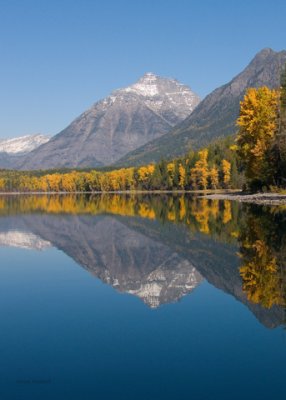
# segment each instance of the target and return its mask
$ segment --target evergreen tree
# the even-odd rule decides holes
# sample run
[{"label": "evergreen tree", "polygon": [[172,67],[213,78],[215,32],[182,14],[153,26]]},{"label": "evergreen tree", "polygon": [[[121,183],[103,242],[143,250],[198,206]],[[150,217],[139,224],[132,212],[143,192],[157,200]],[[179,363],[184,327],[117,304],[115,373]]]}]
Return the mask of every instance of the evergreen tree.
[{"label": "evergreen tree", "polygon": [[166,187],[162,187],[162,175],[161,170],[160,163],[155,165],[155,168],[150,180],[151,189],[154,190],[166,189],[164,188]]},{"label": "evergreen tree", "polygon": [[163,189],[165,190],[170,189],[170,182],[168,170],[167,163],[165,159],[162,159],[159,164],[159,166],[161,174],[161,181],[160,188],[158,189]]}]

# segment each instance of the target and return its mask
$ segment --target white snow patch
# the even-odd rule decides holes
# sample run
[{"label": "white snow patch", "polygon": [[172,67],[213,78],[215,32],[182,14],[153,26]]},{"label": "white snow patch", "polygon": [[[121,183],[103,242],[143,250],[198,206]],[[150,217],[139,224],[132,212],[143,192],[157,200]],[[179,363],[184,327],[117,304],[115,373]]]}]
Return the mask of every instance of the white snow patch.
[{"label": "white snow patch", "polygon": [[14,154],[27,153],[33,150],[43,144],[48,142],[51,138],[48,136],[43,135],[39,134],[35,134],[37,135],[28,135],[20,137],[8,139],[0,139],[0,152],[4,152],[10,154]]},{"label": "white snow patch", "polygon": [[36,250],[44,250],[51,247],[51,243],[48,241],[42,239],[33,233],[15,230],[11,230],[6,232],[0,232],[0,246],[5,247],[13,247],[25,249]]}]

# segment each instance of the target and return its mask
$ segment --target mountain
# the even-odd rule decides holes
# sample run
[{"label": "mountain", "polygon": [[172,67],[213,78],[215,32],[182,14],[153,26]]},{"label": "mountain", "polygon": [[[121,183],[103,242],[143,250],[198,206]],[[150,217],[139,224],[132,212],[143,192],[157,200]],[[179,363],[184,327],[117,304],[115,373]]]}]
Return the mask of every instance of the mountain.
[{"label": "mountain", "polygon": [[156,138],[163,136],[190,114],[199,102],[198,96],[192,92],[190,88],[173,79],[159,77],[151,73],[147,73],[136,83],[123,89],[116,90],[108,97],[96,103],[88,110],[81,115],[66,128],[47,143],[41,146],[28,155],[21,165],[21,169],[44,169],[56,167],[94,167],[112,164],[129,152]]},{"label": "mountain", "polygon": [[4,139],[0,139],[0,153],[4,152],[8,154],[18,155],[21,154],[25,154],[30,152],[38,147],[43,144],[48,142],[51,137],[40,134],[36,134],[34,135],[28,135],[20,137],[14,138]]},{"label": "mountain", "polygon": [[37,148],[41,145],[47,143],[51,137],[40,134],[35,134],[33,135],[27,135],[20,137],[5,139],[0,139],[0,168],[14,168],[22,160],[25,155]]},{"label": "mountain", "polygon": [[167,158],[172,158],[183,155],[191,149],[189,148],[197,149],[207,145],[215,139],[227,136],[235,133],[236,129],[235,122],[239,113],[239,103],[243,97],[246,89],[249,87],[259,87],[265,85],[271,88],[279,88],[281,71],[286,62],[286,51],[276,52],[271,49],[264,49],[258,53],[246,68],[229,82],[210,93],[183,122],[179,124],[166,135],[150,142],[121,158],[117,164],[122,165],[135,165],[147,163],[160,160],[162,157]]}]

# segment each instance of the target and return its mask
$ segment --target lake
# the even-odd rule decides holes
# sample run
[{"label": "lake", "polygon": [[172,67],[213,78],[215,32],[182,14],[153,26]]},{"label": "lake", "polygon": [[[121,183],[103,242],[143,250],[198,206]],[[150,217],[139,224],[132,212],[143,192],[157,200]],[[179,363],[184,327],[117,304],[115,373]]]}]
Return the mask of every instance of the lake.
[{"label": "lake", "polygon": [[286,209],[282,207],[268,207],[179,195],[123,195],[0,196],[0,312],[1,318],[0,341],[0,400],[39,399],[137,399],[144,400],[171,399],[277,399],[283,396],[286,374],[285,304],[286,300]]}]

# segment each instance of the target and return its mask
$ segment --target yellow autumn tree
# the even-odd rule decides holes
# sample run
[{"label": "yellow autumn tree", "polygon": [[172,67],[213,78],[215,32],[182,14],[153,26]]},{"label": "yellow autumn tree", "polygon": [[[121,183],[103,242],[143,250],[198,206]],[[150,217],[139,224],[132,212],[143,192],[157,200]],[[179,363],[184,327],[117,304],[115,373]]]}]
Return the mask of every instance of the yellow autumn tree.
[{"label": "yellow autumn tree", "polygon": [[48,180],[49,190],[52,191],[57,192],[62,190],[62,184],[61,186],[62,178],[62,174],[56,173],[54,174],[50,174],[46,176],[47,180]]},{"label": "yellow autumn tree", "polygon": [[62,183],[61,181],[62,186],[62,190],[67,192],[76,191],[76,184],[77,174],[74,170],[73,172],[64,174],[62,176]]},{"label": "yellow autumn tree", "polygon": [[180,163],[179,166],[179,185],[180,189],[184,189],[185,185],[186,175],[186,171],[184,166]]},{"label": "yellow autumn tree", "polygon": [[221,165],[223,185],[224,188],[228,188],[230,183],[231,175],[231,166],[230,162],[224,159],[223,158]]},{"label": "yellow autumn tree", "polygon": [[175,164],[173,161],[167,164],[167,169],[169,177],[170,186],[172,187],[174,183],[175,166]]},{"label": "yellow autumn tree", "polygon": [[209,174],[210,187],[213,189],[217,189],[219,185],[219,177],[218,168],[214,166],[210,169]]},{"label": "yellow autumn tree", "polygon": [[191,180],[193,184],[194,188],[205,189],[207,188],[208,178],[209,173],[208,172],[208,162],[207,160],[208,156],[208,152],[207,148],[202,150],[198,152],[199,159],[195,164],[194,168],[191,169]]},{"label": "yellow autumn tree", "polygon": [[150,179],[151,176],[154,172],[155,168],[156,167],[152,164],[149,165],[140,167],[138,170],[138,180],[143,186],[144,189]]},{"label": "yellow autumn tree", "polygon": [[4,178],[0,178],[0,189],[2,192],[5,188],[5,185],[6,183]]},{"label": "yellow autumn tree", "polygon": [[251,187],[260,186],[272,183],[273,173],[270,152],[277,129],[278,117],[279,91],[269,89],[265,86],[257,89],[253,88],[248,89],[243,100],[240,104],[240,114],[237,123],[239,130],[237,138],[237,152],[240,159],[245,168],[246,177]]}]

